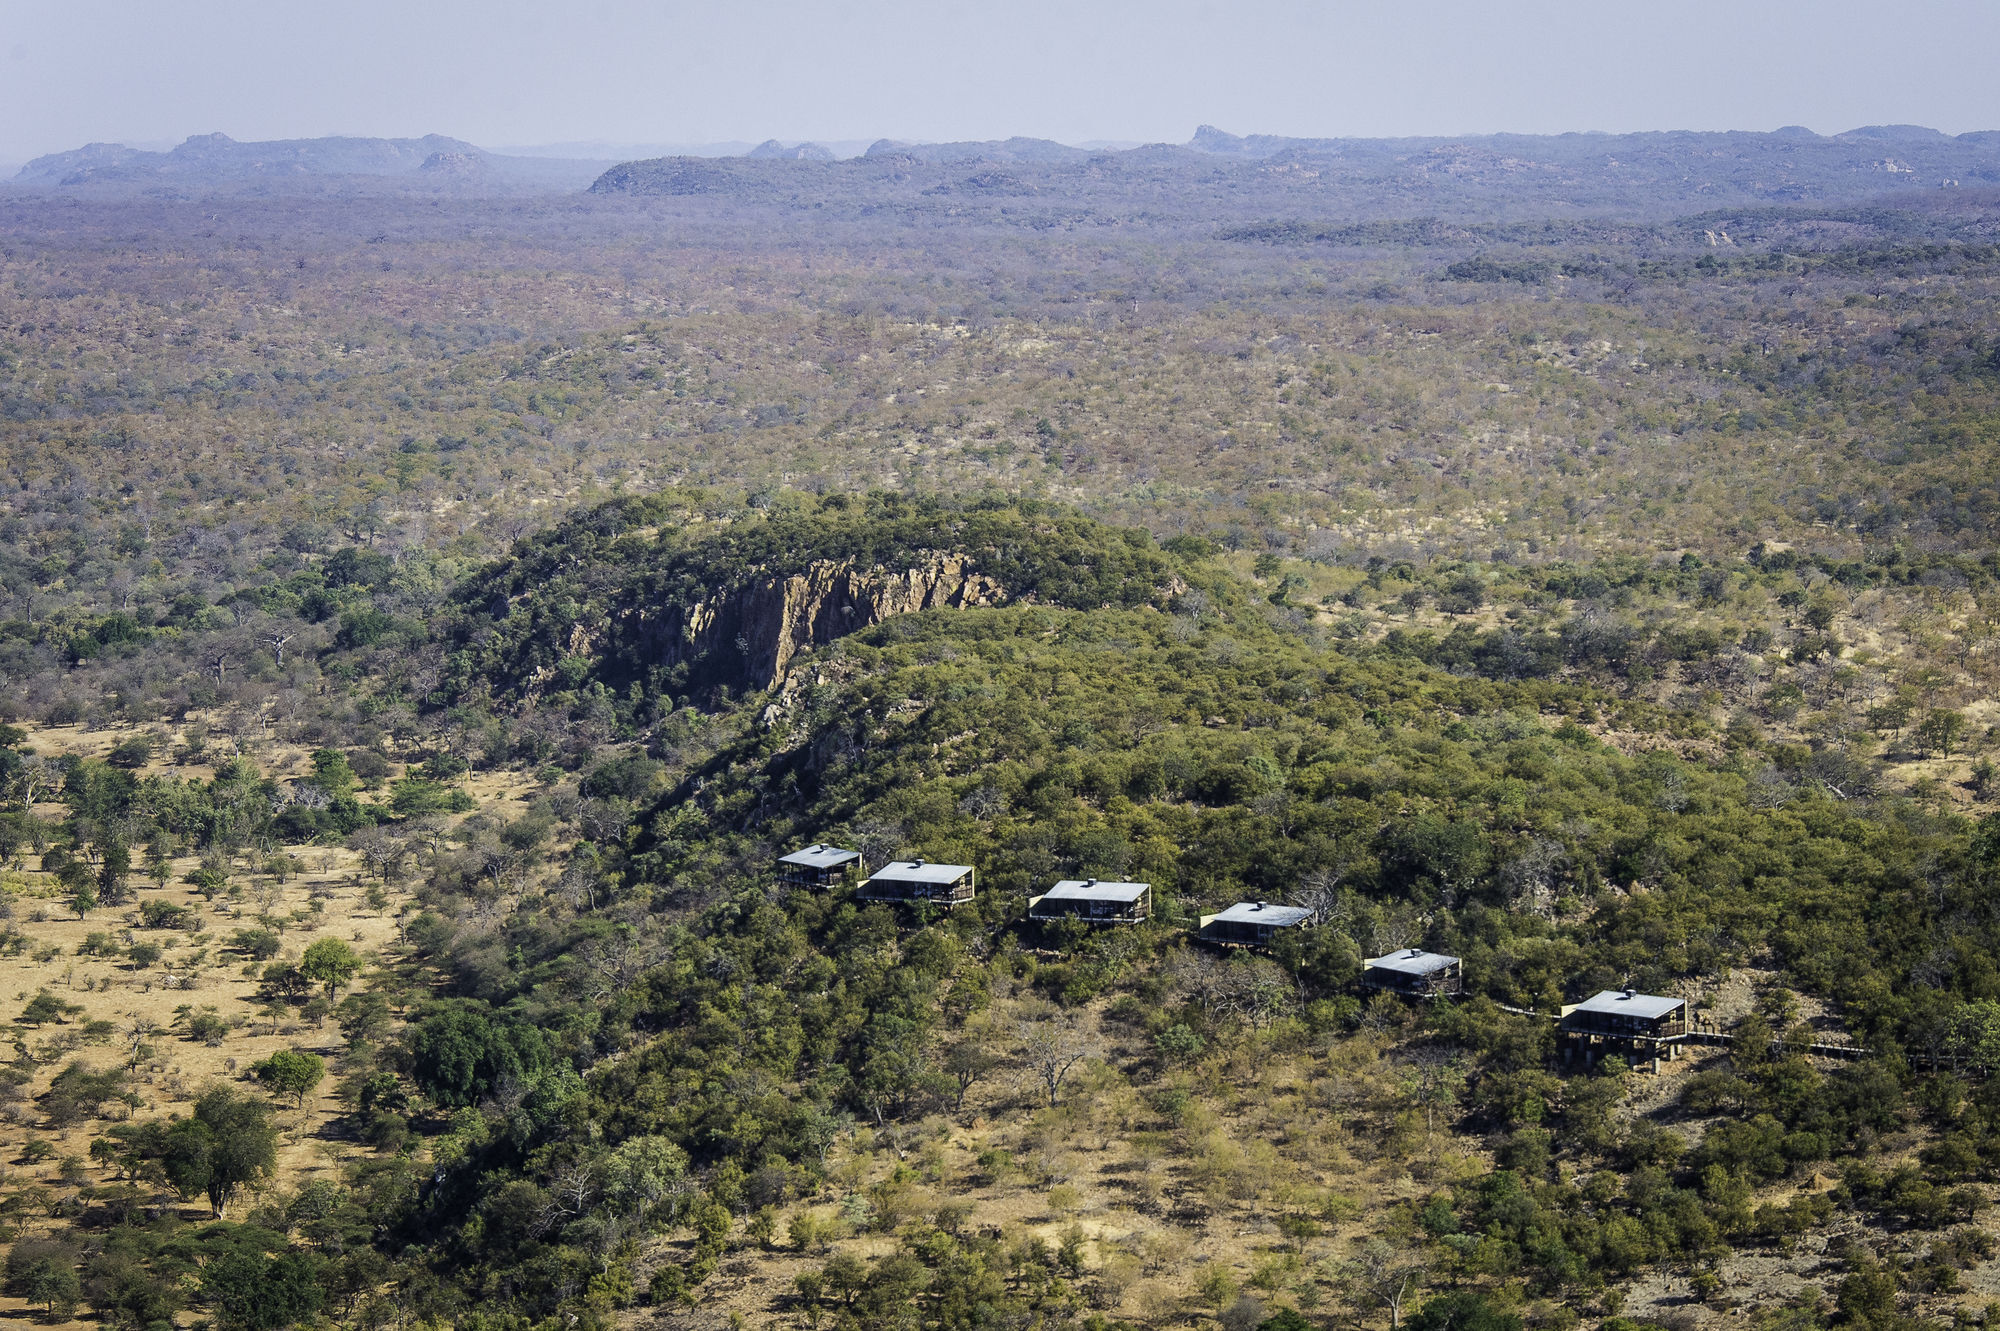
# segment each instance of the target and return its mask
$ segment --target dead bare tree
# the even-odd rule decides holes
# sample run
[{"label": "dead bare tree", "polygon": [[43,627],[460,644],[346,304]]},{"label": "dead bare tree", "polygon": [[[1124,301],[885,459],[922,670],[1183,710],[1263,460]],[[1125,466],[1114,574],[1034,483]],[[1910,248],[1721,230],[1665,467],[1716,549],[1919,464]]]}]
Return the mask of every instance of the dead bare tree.
[{"label": "dead bare tree", "polygon": [[1194,1005],[1206,1016],[1216,1015],[1229,1009],[1229,987],[1226,965],[1208,952],[1184,949],[1171,953],[1163,967],[1165,977],[1174,992],[1185,1001]]},{"label": "dead bare tree", "polygon": [[1423,1260],[1416,1254],[1378,1237],[1365,1244],[1347,1270],[1348,1278],[1366,1300],[1387,1310],[1391,1317],[1391,1331],[1399,1331],[1401,1310],[1420,1284],[1424,1271]]},{"label": "dead bare tree", "polygon": [[560,1167],[551,1178],[548,1189],[548,1200],[537,1217],[536,1233],[544,1233],[565,1221],[585,1214],[595,1200],[598,1188],[595,1170],[589,1165],[579,1161]]},{"label": "dead bare tree", "polygon": [[452,825],[449,819],[439,815],[427,814],[410,819],[404,826],[410,839],[423,845],[434,859],[440,854],[452,831]]},{"label": "dead bare tree", "polygon": [[1235,1005],[1254,1030],[1260,1031],[1280,1020],[1293,1010],[1294,990],[1287,976],[1275,963],[1260,959],[1247,966],[1237,966],[1230,969],[1239,972],[1232,987]]},{"label": "dead bare tree", "polygon": [[1434,1134],[1437,1111],[1454,1107],[1467,1079],[1465,1061],[1460,1051],[1438,1044],[1422,1044],[1409,1049],[1401,1057],[1403,1090],[1423,1108],[1426,1118],[1426,1145]]},{"label": "dead bare tree", "polygon": [[662,960],[667,950],[662,944],[627,928],[612,935],[591,940],[579,950],[578,959],[582,968],[581,980],[588,997],[594,1001],[628,988],[639,976]]},{"label": "dead bare tree", "polygon": [[359,854],[370,870],[387,882],[398,870],[407,851],[406,843],[379,827],[359,829],[348,838],[348,846]]},{"label": "dead bare tree", "polygon": [[30,811],[41,797],[57,789],[62,779],[62,770],[47,758],[37,755],[26,758],[20,766],[18,779],[26,808]]},{"label": "dead bare tree", "polygon": [[1021,1022],[1018,1029],[1021,1059],[1041,1085],[1050,1106],[1058,1104],[1063,1085],[1075,1068],[1095,1053],[1095,1044],[1074,1015],[1051,1011]]},{"label": "dead bare tree", "polygon": [[1324,927],[1338,927],[1346,921],[1349,902],[1339,890],[1347,875],[1346,865],[1332,867],[1322,867],[1307,871],[1292,895],[1293,903],[1313,912],[1317,923]]}]

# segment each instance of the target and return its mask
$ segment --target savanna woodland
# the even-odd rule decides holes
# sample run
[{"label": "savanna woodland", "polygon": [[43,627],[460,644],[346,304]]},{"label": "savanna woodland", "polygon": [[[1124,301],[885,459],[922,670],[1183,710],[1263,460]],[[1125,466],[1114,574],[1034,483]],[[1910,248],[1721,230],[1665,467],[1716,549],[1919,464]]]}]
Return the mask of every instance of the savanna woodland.
[{"label": "savanna woodland", "polygon": [[[1094,155],[1049,144],[881,145],[853,161],[670,159],[530,179],[467,146],[262,174],[213,140],[168,154],[67,153],[0,191],[0,945],[0,1227],[7,1318],[113,1327],[1046,1331],[1178,1326],[1228,1331],[2000,1327],[2000,712],[2000,136],[1889,130],[1360,142],[1234,138]],[[789,883],[778,857],[819,844],[975,870],[969,901],[868,902],[857,874]],[[1667,1059],[1573,1045],[1564,1008],[1622,989],[1686,1005],[1689,1035]],[[1028,903],[1063,879],[1150,883],[1144,921],[1031,920]],[[1365,986],[1365,962],[1413,947],[1461,959],[1462,993],[1418,1000]],[[1203,920],[1238,902],[1304,907],[1306,923],[1242,947],[1197,938]]]}]

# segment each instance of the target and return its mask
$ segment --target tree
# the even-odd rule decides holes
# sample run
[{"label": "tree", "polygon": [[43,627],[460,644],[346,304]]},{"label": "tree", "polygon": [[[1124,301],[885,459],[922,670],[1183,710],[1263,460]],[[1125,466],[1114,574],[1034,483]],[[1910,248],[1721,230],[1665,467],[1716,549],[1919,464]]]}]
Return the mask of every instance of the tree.
[{"label": "tree", "polygon": [[18,1019],[23,1022],[38,1025],[48,1021],[54,1021],[61,1025],[68,1016],[83,1011],[81,1005],[69,1004],[45,990],[41,990],[27,1003]]},{"label": "tree", "polygon": [[242,1186],[267,1175],[274,1166],[278,1133],[266,1105],[241,1097],[229,1086],[217,1085],[207,1090],[197,1102],[192,1117],[173,1121],[165,1132],[160,1155],[168,1180],[183,1196],[207,1195],[216,1219],[224,1218],[229,1204]]},{"label": "tree", "polygon": [[71,908],[77,911],[79,920],[98,904],[96,888],[96,874],[86,861],[79,859],[67,859],[56,871],[57,880],[69,894]]},{"label": "tree", "polygon": [[324,1061],[320,1056],[306,1051],[281,1049],[252,1067],[252,1071],[273,1093],[292,1096],[297,1107],[302,1107],[305,1096],[321,1083],[324,1076]]},{"label": "tree", "polygon": [[115,905],[123,903],[127,899],[126,879],[131,872],[132,860],[130,849],[123,840],[111,839],[102,848],[98,872],[98,897],[104,904]]},{"label": "tree", "polygon": [[823,1109],[813,1107],[805,1110],[798,1122],[796,1132],[802,1146],[811,1151],[819,1164],[824,1167],[830,1150],[850,1131],[851,1125],[844,1117],[829,1113]]},{"label": "tree", "polygon": [[307,781],[322,791],[332,800],[351,798],[358,779],[346,756],[335,749],[319,749],[309,755],[313,770]]},{"label": "tree", "polygon": [[170,834],[162,832],[148,845],[146,858],[147,876],[159,887],[163,888],[172,876],[172,852]]},{"label": "tree", "polygon": [[599,1171],[604,1200],[613,1208],[637,1222],[669,1218],[680,1209],[680,1203],[693,1194],[688,1176],[689,1162],[685,1152],[669,1139],[656,1136],[637,1136],[622,1142],[606,1156]]},{"label": "tree", "polygon": [[1411,1318],[1408,1324],[1410,1331],[1522,1331],[1523,1319],[1518,1315],[1496,1307],[1483,1295],[1470,1291],[1456,1291],[1430,1299]]},{"label": "tree", "polygon": [[351,1044],[375,1040],[387,1029],[390,1019],[389,1003],[380,994],[372,992],[351,993],[334,1008],[335,1020]]},{"label": "tree", "polygon": [[286,1251],[271,1255],[241,1246],[215,1257],[201,1271],[202,1292],[217,1310],[219,1325],[229,1331],[276,1331],[312,1319],[322,1308],[325,1296],[321,1278],[322,1260],[308,1252]]},{"label": "tree", "polygon": [[435,860],[441,853],[452,832],[452,825],[448,818],[435,814],[424,814],[410,819],[404,826],[404,830],[410,841],[421,844]]},{"label": "tree", "polygon": [[1435,1118],[1438,1110],[1454,1107],[1468,1077],[1463,1058],[1456,1051],[1441,1045],[1425,1044],[1409,1049],[1402,1061],[1402,1080],[1404,1092],[1423,1107],[1426,1115],[1426,1145],[1435,1131]]},{"label": "tree", "polygon": [[123,1033],[128,1047],[129,1065],[135,1067],[142,1055],[141,1051],[148,1048],[147,1042],[159,1029],[158,1024],[152,1017],[140,1014],[131,1014]]},{"label": "tree", "polygon": [[1040,1083],[1051,1107],[1056,1105],[1063,1085],[1075,1067],[1093,1054],[1094,1046],[1073,1015],[1052,1012],[1020,1023],[1021,1059]]},{"label": "tree", "polygon": [[1454,578],[1438,596],[1436,604],[1443,613],[1454,616],[1474,613],[1484,605],[1486,597],[1485,585],[1476,574],[1467,573]]},{"label": "tree", "polygon": [[371,871],[386,881],[395,875],[407,851],[406,844],[380,826],[370,826],[359,829],[348,837],[348,845],[360,855]]},{"label": "tree", "polygon": [[985,1076],[995,1065],[997,1061],[978,1032],[969,1032],[947,1050],[943,1062],[944,1071],[954,1080],[957,1090],[954,1109],[962,1109],[969,1087]]},{"label": "tree", "polygon": [[353,978],[361,968],[362,960],[346,941],[335,938],[322,938],[309,945],[302,955],[298,969],[310,981],[324,985],[329,998],[336,996],[339,988]]},{"label": "tree", "polygon": [[413,1079],[438,1104],[452,1108],[475,1104],[503,1080],[523,1078],[539,1071],[548,1062],[544,1034],[536,1027],[491,1020],[484,1006],[459,1000],[434,1005],[407,1035],[409,1058]]},{"label": "tree", "polygon": [[1378,1238],[1366,1243],[1348,1269],[1350,1277],[1366,1297],[1389,1312],[1392,1331],[1399,1329],[1403,1304],[1417,1288],[1423,1275],[1423,1265],[1418,1255]]},{"label": "tree", "polygon": [[266,961],[277,955],[281,948],[281,941],[273,930],[262,928],[251,928],[236,931],[229,940],[229,946],[245,954],[254,961]]},{"label": "tree", "polygon": [[9,1252],[5,1269],[5,1288],[7,1293],[43,1308],[51,1321],[67,1321],[81,1297],[81,1283],[77,1267],[77,1251],[67,1244],[53,1239],[21,1239]]},{"label": "tree", "polygon": [[1917,737],[1925,752],[1935,752],[1948,757],[1966,729],[1967,723],[1963,713],[1947,708],[1934,708],[1927,713],[1917,728]]}]

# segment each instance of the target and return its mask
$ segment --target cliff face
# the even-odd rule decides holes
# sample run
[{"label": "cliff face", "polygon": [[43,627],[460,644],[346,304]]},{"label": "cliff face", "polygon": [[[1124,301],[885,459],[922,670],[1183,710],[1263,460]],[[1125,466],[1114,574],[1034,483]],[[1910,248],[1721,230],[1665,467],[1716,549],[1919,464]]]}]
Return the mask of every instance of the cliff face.
[{"label": "cliff face", "polygon": [[795,655],[895,616],[938,607],[959,608],[1004,604],[1008,593],[996,581],[974,570],[964,555],[937,553],[908,569],[858,568],[845,561],[815,561],[801,574],[750,581],[692,606],[663,606],[652,609],[642,636],[654,664],[670,667],[685,664],[704,674],[736,677],[727,681],[762,690],[781,682]]}]

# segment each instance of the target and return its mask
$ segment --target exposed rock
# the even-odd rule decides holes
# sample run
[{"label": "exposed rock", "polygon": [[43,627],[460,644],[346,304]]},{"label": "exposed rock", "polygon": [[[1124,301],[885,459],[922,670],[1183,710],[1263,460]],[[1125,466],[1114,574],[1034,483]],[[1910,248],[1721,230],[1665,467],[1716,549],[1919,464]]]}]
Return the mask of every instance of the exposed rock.
[{"label": "exposed rock", "polygon": [[783,680],[795,656],[898,615],[929,609],[999,605],[1007,601],[1007,592],[996,581],[976,571],[964,554],[936,553],[909,569],[858,568],[846,561],[815,561],[800,574],[754,580],[688,607],[670,606],[650,610],[644,634],[659,666],[705,663],[712,669],[734,658],[741,666],[728,672],[749,688],[770,688]]},{"label": "exposed rock", "polygon": [[822,145],[810,141],[787,146],[774,138],[763,142],[743,155],[749,158],[760,159],[828,162],[836,160],[834,152]]},{"label": "exposed rock", "polygon": [[485,163],[481,158],[462,152],[437,152],[427,157],[418,168],[421,172],[436,175],[473,176],[485,174]]}]

